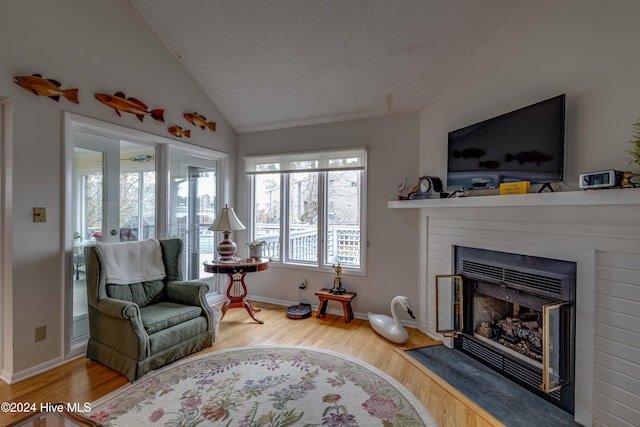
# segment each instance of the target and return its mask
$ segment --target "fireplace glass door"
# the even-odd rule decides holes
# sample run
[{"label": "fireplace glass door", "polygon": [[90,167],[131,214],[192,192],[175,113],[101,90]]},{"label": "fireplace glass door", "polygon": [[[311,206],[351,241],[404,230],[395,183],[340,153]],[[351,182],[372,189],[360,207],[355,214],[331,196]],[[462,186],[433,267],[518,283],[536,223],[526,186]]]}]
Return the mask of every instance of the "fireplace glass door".
[{"label": "fireplace glass door", "polygon": [[462,326],[463,322],[462,313],[462,277],[457,275],[441,275],[436,277],[436,328],[437,332],[442,334],[446,337],[455,337],[462,332]]},{"label": "fireplace glass door", "polygon": [[543,332],[543,376],[541,388],[545,393],[550,393],[561,388],[567,382],[566,375],[567,359],[562,350],[566,346],[562,331],[565,326],[568,319],[567,314],[568,302],[561,302],[563,303],[550,304],[543,306],[543,325],[545,325]]},{"label": "fireplace glass door", "polygon": [[560,302],[495,285],[473,280],[463,280],[463,276],[436,276],[436,330],[446,337],[456,337],[470,338],[503,354],[512,360],[517,360],[530,366],[539,372],[538,383],[540,390],[546,393],[552,393],[567,383],[569,353],[567,329],[569,320],[570,302]]}]

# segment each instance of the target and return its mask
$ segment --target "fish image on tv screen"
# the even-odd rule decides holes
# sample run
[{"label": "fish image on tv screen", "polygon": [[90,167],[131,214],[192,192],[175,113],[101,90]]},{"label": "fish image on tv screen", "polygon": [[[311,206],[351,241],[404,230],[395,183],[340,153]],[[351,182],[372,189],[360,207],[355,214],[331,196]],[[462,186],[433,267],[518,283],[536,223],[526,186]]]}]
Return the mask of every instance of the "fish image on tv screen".
[{"label": "fish image on tv screen", "polygon": [[509,182],[528,181],[534,184],[541,184],[562,181],[563,176],[565,133],[565,95],[560,95],[555,97],[448,133],[448,149],[447,190],[451,190],[498,187],[500,183]]}]

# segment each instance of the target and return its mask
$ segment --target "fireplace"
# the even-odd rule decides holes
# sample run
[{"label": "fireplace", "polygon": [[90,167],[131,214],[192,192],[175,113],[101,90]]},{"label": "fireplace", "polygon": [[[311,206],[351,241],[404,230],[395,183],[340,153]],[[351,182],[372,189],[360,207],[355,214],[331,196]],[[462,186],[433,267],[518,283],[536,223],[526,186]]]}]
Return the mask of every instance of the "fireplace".
[{"label": "fireplace", "polygon": [[438,328],[447,335],[455,337],[454,347],[568,412],[574,413],[576,264],[572,262],[459,246],[455,246],[455,275],[438,277],[438,316],[440,323],[448,324],[446,329]]}]

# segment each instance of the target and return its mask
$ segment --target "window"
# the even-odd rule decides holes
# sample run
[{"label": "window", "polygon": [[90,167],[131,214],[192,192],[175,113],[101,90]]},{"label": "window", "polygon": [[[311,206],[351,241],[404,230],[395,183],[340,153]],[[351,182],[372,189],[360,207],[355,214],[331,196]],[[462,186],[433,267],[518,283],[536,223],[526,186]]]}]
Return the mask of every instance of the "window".
[{"label": "window", "polygon": [[264,254],[281,263],[319,267],[328,267],[340,263],[345,270],[364,271],[365,225],[365,205],[366,151],[362,148],[321,152],[311,152],[264,156],[245,157],[245,172],[251,176],[252,239],[265,241]]}]

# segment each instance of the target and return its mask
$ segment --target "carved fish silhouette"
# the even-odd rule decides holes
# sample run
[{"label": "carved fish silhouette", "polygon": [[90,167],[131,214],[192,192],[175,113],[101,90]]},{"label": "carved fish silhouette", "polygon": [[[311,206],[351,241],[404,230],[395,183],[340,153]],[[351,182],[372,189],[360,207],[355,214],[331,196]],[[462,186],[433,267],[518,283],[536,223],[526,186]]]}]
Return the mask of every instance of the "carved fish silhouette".
[{"label": "carved fish silhouette", "polygon": [[168,128],[168,132],[172,135],[177,137],[181,137],[183,136],[189,138],[190,136],[190,130],[183,130],[182,127],[176,125]]},{"label": "carved fish silhouette", "polygon": [[482,157],[486,153],[484,150],[476,148],[471,148],[460,151],[458,150],[454,150],[453,155],[456,159],[461,157],[465,159],[472,158],[478,158]]},{"label": "carved fish silhouette", "polygon": [[554,157],[544,154],[540,153],[537,151],[531,151],[529,152],[520,152],[515,155],[509,154],[506,155],[506,161],[509,162],[516,160],[521,164],[528,162],[531,163],[536,163],[538,167],[543,163],[549,161]]},{"label": "carved fish silhouette", "polygon": [[133,114],[141,121],[143,121],[145,115],[149,115],[154,119],[161,122],[164,122],[164,109],[156,109],[149,111],[147,106],[143,103],[135,98],[127,98],[123,92],[118,92],[113,95],[103,94],[94,94],[95,98],[103,104],[115,109],[116,113],[121,116],[120,112],[123,112]]},{"label": "carved fish silhouette", "polygon": [[190,123],[203,129],[206,127],[215,132],[216,130],[216,122],[211,121],[207,122],[206,118],[202,116],[195,112],[193,113],[186,113],[182,116]]},{"label": "carved fish silhouette", "polygon": [[60,89],[61,83],[52,79],[45,79],[39,74],[33,74],[32,76],[24,75],[14,76],[15,81],[14,82],[26,90],[40,96],[45,96],[58,101],[59,101],[60,94],[73,103],[79,104],[78,97],[78,89]]}]

